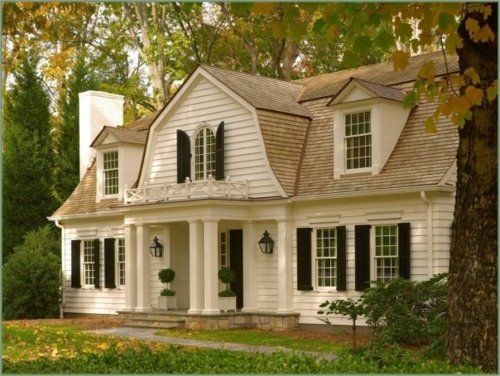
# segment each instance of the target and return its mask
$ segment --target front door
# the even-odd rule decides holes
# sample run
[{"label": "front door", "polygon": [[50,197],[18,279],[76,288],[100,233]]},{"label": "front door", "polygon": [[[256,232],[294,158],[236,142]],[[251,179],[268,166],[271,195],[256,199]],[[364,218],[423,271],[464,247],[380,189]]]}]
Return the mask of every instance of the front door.
[{"label": "front door", "polygon": [[229,235],[230,263],[230,267],[234,272],[236,276],[236,281],[230,285],[231,289],[236,293],[237,297],[236,304],[238,309],[242,309],[243,305],[243,238],[243,230],[230,230]]}]

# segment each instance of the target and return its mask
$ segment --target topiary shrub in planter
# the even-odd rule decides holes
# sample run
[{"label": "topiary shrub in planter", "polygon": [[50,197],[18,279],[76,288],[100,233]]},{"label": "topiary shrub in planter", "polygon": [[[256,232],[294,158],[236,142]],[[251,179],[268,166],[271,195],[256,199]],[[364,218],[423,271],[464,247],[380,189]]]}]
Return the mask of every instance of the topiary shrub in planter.
[{"label": "topiary shrub in planter", "polygon": [[174,281],[175,275],[175,271],[169,268],[161,270],[158,274],[158,276],[161,282],[166,284],[168,286],[162,290],[158,299],[158,305],[160,309],[169,310],[167,309],[177,310],[177,299],[175,291],[170,289],[170,282]]},{"label": "topiary shrub in planter", "polygon": [[226,267],[222,267],[218,272],[218,276],[221,281],[226,284],[226,289],[220,292],[219,293],[219,308],[223,311],[236,311],[236,296],[235,292],[231,290],[229,284],[236,281],[236,276],[234,272],[230,268]]}]

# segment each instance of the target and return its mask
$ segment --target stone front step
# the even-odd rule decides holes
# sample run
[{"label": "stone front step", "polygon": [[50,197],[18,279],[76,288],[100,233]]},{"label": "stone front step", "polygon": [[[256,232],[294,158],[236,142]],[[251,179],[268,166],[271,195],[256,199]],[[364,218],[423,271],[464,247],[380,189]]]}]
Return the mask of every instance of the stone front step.
[{"label": "stone front step", "polygon": [[139,328],[162,329],[179,329],[184,327],[184,323],[168,322],[160,321],[138,320],[133,320],[135,321],[130,321],[124,324],[124,326],[129,327]]}]

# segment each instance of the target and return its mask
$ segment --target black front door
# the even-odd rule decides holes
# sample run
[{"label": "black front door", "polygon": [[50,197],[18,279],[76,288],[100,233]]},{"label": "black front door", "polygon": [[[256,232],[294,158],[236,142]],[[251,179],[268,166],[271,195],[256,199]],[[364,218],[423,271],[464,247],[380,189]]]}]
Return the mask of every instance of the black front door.
[{"label": "black front door", "polygon": [[242,309],[243,305],[243,238],[243,230],[230,230],[229,235],[230,263],[230,267],[234,272],[236,276],[236,281],[230,285],[231,289],[236,293],[237,297],[236,304],[238,309]]}]

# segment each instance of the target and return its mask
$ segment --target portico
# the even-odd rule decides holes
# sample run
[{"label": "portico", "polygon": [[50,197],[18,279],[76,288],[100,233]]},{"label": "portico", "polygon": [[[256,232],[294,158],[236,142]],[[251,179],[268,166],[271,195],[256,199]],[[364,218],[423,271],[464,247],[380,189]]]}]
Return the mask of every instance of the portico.
[{"label": "portico", "polygon": [[[221,315],[218,293],[223,287],[218,278],[218,271],[223,265],[240,271],[236,277],[243,286],[239,295],[243,294],[241,312],[274,312],[284,314],[293,313],[292,223],[288,217],[286,205],[280,203],[274,206],[256,206],[244,201],[238,203],[228,200],[199,200],[195,208],[192,201],[184,203],[167,203],[153,215],[147,205],[137,205],[135,211],[125,220],[126,312],[149,312],[157,310],[156,303],[160,288],[157,273],[158,269],[170,267],[176,271],[176,279],[172,285],[177,294],[180,304],[179,309],[185,309],[189,315]],[[260,251],[258,241],[267,230],[275,242],[273,254],[264,254]],[[230,261],[221,256],[221,244],[227,235],[227,259],[230,254],[230,235],[233,234],[232,248],[240,248],[241,257]],[[155,235],[165,248],[162,257],[153,257],[148,249]],[[241,239],[234,238],[239,232]]]}]

